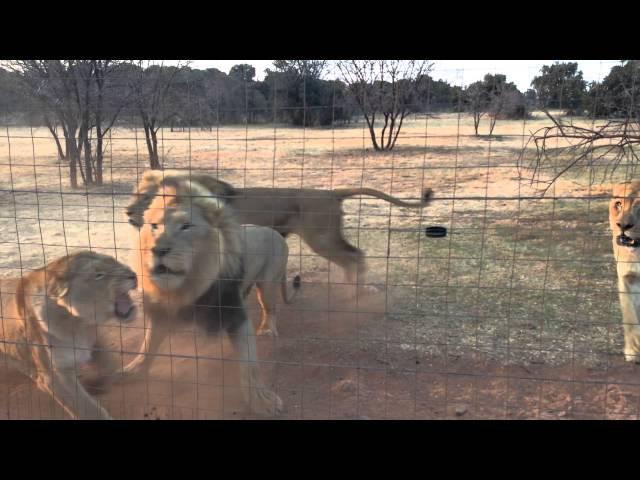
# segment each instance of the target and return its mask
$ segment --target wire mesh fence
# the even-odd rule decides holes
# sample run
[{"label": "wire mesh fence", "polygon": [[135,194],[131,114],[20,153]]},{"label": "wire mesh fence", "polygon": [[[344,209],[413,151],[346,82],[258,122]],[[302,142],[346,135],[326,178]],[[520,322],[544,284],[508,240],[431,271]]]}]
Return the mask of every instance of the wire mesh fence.
[{"label": "wire mesh fence", "polygon": [[[195,238],[209,221],[194,213],[203,191],[191,186],[155,192],[140,230],[131,225],[126,214],[136,187],[150,168],[143,126],[117,122],[105,137],[102,184],[70,188],[68,159],[62,159],[47,127],[6,124],[0,133],[0,261],[4,354],[0,359],[0,418],[71,418],[51,394],[42,390],[8,352],[9,346],[34,345],[45,355],[25,368],[41,381],[51,371],[71,371],[113,419],[216,419],[269,418],[302,419],[587,418],[636,419],[640,412],[640,385],[635,364],[625,361],[622,316],[608,220],[611,184],[632,180],[637,166],[631,157],[623,158],[613,173],[606,155],[572,169],[548,184],[570,159],[562,157],[533,169],[536,147],[527,142],[535,130],[552,125],[546,114],[534,110],[515,120],[498,119],[491,135],[474,133],[474,121],[459,97],[457,108],[407,115],[393,150],[375,151],[366,120],[355,113],[346,124],[307,126],[308,107],[303,94],[302,126],[281,123],[277,101],[261,115],[273,121],[252,124],[248,103],[236,110],[242,117],[240,124],[160,125],[157,140],[161,172],[181,173],[198,185],[198,174],[226,182],[245,196],[250,188],[277,189],[252,207],[273,229],[286,228],[286,287],[297,294],[289,304],[276,292],[277,335],[260,332],[265,299],[252,288],[244,302],[251,329],[235,326],[226,334],[198,326],[199,293],[180,307],[167,279],[178,264],[188,270],[212,263],[223,265],[236,249],[246,266],[232,274],[223,268],[195,275],[194,290],[221,278],[238,283],[256,261],[282,263],[282,254],[272,255],[276,240],[263,241],[264,251],[247,251],[246,242],[225,235],[205,248]],[[85,327],[69,296],[52,297],[47,285],[35,293],[12,279],[27,277],[57,259],[84,249],[112,257],[138,273],[138,289],[130,294],[136,308],[126,321],[91,322]],[[372,188],[406,202],[419,202],[427,188],[434,196],[425,208],[407,208],[360,193],[340,201],[343,224],[326,225],[334,200],[307,205],[316,190]],[[102,302],[122,309],[121,287],[96,282],[120,277],[91,270],[96,276],[71,285],[70,292],[82,290],[95,318]],[[365,252],[367,271],[351,279],[341,268],[341,256],[353,251],[330,244],[324,249],[316,243],[337,228],[349,244]],[[126,375],[124,371],[156,327],[167,337],[148,351],[148,369]],[[164,264],[154,247],[171,237],[176,264]],[[303,234],[286,220],[314,217],[319,221]],[[160,295],[149,300],[145,279],[165,286]],[[593,127],[600,119],[574,116],[571,124]],[[241,303],[226,305],[222,289],[212,307],[242,309]],[[425,227],[446,226],[445,237],[427,237]],[[227,209],[237,224],[238,208],[225,206],[225,196],[211,208]],[[95,359],[106,353],[117,365],[106,371]],[[174,222],[165,212],[185,207],[187,214]],[[73,320],[59,321],[56,308],[66,308]],[[281,280],[272,277],[261,282],[268,289]],[[309,108],[335,110],[336,103]],[[34,331],[45,328],[50,334],[39,338]],[[270,408],[253,408],[261,398]],[[107,377],[102,388],[88,388]],[[203,316],[219,320],[209,309]],[[300,275],[300,289],[291,284]],[[565,140],[554,139],[559,150]]]}]

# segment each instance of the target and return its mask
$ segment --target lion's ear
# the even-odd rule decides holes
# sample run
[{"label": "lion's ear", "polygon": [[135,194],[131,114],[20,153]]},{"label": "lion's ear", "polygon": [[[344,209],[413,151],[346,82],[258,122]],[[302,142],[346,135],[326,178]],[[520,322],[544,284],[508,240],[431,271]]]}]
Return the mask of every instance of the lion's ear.
[{"label": "lion's ear", "polygon": [[69,281],[59,273],[52,270],[47,270],[47,291],[48,295],[58,298],[62,298],[68,293],[69,289]]},{"label": "lion's ear", "polygon": [[47,288],[47,294],[57,298],[62,298],[69,292],[69,281],[65,273],[70,266],[67,256],[63,258],[59,259],[48,266],[45,271],[45,276]]},{"label": "lion's ear", "polygon": [[59,281],[52,284],[49,290],[50,294],[58,298],[62,298],[67,294],[69,290],[69,286],[68,282],[64,281]]}]

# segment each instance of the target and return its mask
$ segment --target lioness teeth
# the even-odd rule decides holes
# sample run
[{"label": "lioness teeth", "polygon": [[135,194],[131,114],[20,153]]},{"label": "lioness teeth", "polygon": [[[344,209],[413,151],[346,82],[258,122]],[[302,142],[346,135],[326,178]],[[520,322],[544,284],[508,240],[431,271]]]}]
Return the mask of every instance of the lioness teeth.
[{"label": "lioness teeth", "polygon": [[616,240],[617,244],[621,246],[636,248],[640,246],[640,242],[636,239],[632,239],[632,238],[625,235],[619,235]]},{"label": "lioness teeth", "polygon": [[121,293],[116,296],[115,308],[116,306],[116,314],[122,317],[126,317],[130,313],[134,306],[132,301],[128,294],[129,293]]}]

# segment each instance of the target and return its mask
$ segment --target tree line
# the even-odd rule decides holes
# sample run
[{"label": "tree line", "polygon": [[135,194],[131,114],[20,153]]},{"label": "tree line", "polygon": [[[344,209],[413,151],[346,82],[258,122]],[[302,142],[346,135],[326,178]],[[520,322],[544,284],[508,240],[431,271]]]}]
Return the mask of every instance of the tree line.
[{"label": "tree line", "polygon": [[488,75],[464,88],[431,78],[433,63],[428,61],[368,60],[337,61],[330,76],[329,62],[319,60],[276,60],[261,81],[257,81],[254,67],[247,64],[234,65],[227,74],[215,68],[195,69],[184,63],[171,66],[147,61],[91,60],[18,60],[5,63],[0,70],[0,123],[47,126],[55,142],[60,159],[68,162],[71,186],[102,184],[102,166],[106,139],[115,126],[138,127],[143,130],[151,169],[162,168],[157,136],[160,129],[211,128],[218,125],[277,123],[308,127],[336,126],[358,119],[366,123],[374,150],[392,150],[395,146],[407,115],[443,112],[467,112],[473,117],[475,134],[479,135],[481,120],[486,117],[490,136],[498,119],[523,119],[535,108],[561,110],[570,115],[589,115],[595,117],[637,115],[638,61],[628,61],[614,67],[602,82],[587,84],[575,63],[557,63],[544,67],[524,94],[502,74]]}]

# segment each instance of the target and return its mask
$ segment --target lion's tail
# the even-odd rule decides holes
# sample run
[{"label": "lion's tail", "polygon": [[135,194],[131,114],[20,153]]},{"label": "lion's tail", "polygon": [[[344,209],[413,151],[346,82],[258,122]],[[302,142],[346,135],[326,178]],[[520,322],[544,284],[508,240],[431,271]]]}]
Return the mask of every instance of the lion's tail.
[{"label": "lion's tail", "polygon": [[301,279],[300,275],[296,275],[294,278],[292,283],[293,287],[293,291],[290,296],[287,290],[287,281],[286,276],[283,276],[281,286],[281,290],[283,299],[286,304],[290,304],[292,303],[300,288],[301,284]]},{"label": "lion's tail", "polygon": [[426,188],[423,193],[422,200],[419,202],[406,202],[395,197],[386,194],[378,190],[367,188],[346,188],[342,189],[335,189],[331,191],[341,199],[357,195],[366,195],[376,197],[387,201],[395,205],[404,207],[415,208],[422,208],[428,205],[431,201],[433,197],[433,192],[430,188]]}]

